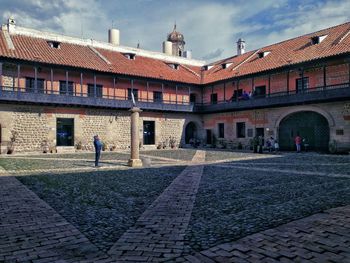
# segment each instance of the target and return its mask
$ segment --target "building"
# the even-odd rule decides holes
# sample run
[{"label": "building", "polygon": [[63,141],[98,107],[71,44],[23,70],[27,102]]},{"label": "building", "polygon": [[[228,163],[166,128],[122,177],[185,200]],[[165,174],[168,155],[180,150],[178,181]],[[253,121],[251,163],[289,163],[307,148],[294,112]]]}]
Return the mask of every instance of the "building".
[{"label": "building", "polygon": [[191,138],[199,139],[205,144],[216,144],[222,147],[249,146],[254,136],[274,137],[279,140],[281,149],[292,150],[294,146],[293,138],[298,134],[307,139],[312,150],[328,150],[330,144],[333,150],[350,150],[350,22],[251,51],[246,52],[244,39],[237,42],[238,55],[209,64],[184,56],[184,36],[174,29],[163,44],[163,54],[119,45],[119,30],[109,31],[109,43],[69,37],[16,26],[15,21],[10,19],[0,32],[0,124],[2,153],[6,152],[12,139],[16,151],[42,151],[44,146],[61,151],[75,148],[92,149],[92,136],[98,133],[108,148],[128,148],[130,143],[130,115],[128,111],[132,93],[141,109],[140,137],[144,147],[154,147],[171,139],[178,145],[188,144]]}]

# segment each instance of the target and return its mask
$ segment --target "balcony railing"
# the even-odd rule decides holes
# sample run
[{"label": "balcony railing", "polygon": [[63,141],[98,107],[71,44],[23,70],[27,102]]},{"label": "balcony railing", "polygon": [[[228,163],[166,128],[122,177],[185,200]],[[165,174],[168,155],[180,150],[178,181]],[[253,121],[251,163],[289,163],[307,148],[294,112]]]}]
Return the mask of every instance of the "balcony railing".
[{"label": "balcony railing", "polygon": [[[68,105],[98,107],[118,109],[130,109],[133,103],[128,98],[109,95],[93,96],[87,93],[79,93],[72,91],[62,92],[40,89],[33,89],[4,86],[0,88],[0,101],[33,103],[59,105]],[[136,106],[143,109],[165,111],[188,112],[193,112],[194,105],[188,102],[161,100],[163,101],[153,101],[153,99],[137,99]]]},{"label": "balcony railing", "polygon": [[[148,110],[184,112],[204,112],[204,113],[247,109],[282,106],[289,105],[327,101],[350,98],[350,83],[344,83],[342,84],[312,88],[301,91],[278,92],[264,95],[265,96],[255,96],[247,100],[239,99],[224,101],[219,101],[215,104],[205,103],[201,103],[194,105],[193,103],[178,101],[169,101],[165,100],[157,101],[150,99],[139,98],[136,104],[140,108]],[[79,93],[71,91],[65,92],[60,92],[49,90],[40,90],[42,89],[31,90],[23,88],[2,86],[0,89],[0,101],[15,102],[35,103],[53,105],[66,105],[98,107],[117,109],[129,109],[132,104],[126,95],[122,97],[111,95],[107,95],[93,96],[87,93]]]},{"label": "balcony railing", "polygon": [[272,107],[297,104],[317,102],[328,101],[340,99],[350,98],[350,83],[344,83],[342,84],[319,87],[306,89],[302,91],[298,91],[280,92],[268,94],[261,96],[253,96],[252,98],[244,100],[245,99],[238,99],[226,101],[219,101],[215,104],[207,103],[200,104],[196,104],[195,111],[206,112],[214,112],[249,109],[256,108]]}]

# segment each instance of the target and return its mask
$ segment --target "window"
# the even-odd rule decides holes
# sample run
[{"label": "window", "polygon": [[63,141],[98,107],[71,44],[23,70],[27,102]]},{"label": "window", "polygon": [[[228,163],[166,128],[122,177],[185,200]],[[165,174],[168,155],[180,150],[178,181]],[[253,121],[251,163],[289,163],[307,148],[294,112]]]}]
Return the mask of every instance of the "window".
[{"label": "window", "polygon": [[256,97],[265,97],[266,93],[266,86],[258,86],[256,87],[255,87],[253,96]]},{"label": "window", "polygon": [[[26,92],[34,92],[35,88],[35,80],[34,78],[26,77]],[[45,80],[43,79],[37,79],[37,92],[40,93],[44,93],[45,88],[44,87]]]},{"label": "window", "polygon": [[132,53],[126,53],[122,54],[128,59],[131,60],[135,60],[136,54]]},{"label": "window", "polygon": [[[153,98],[154,102],[163,102],[163,99],[162,92],[154,91],[153,94]],[[136,98],[135,99],[136,101]]]},{"label": "window", "polygon": [[66,87],[66,81],[59,81],[59,94],[73,95],[74,91],[73,93],[73,83],[72,81],[68,81],[68,87]]},{"label": "window", "polygon": [[265,57],[272,52],[268,51],[262,51],[264,52],[259,52],[258,55],[259,58],[261,58]]},{"label": "window", "polygon": [[60,44],[62,43],[55,41],[49,41],[47,42],[48,44],[51,48],[60,49]]},{"label": "window", "polygon": [[130,88],[128,88],[128,100],[132,100],[132,97],[131,92],[133,92],[134,97],[135,101],[138,101],[138,89],[133,89],[133,90]]},{"label": "window", "polygon": [[311,44],[314,45],[321,43],[327,36],[328,35],[325,35],[321,36],[315,36],[311,38]]},{"label": "window", "polygon": [[309,87],[309,79],[308,77],[304,77],[302,82],[302,78],[300,78],[296,79],[296,92],[299,93],[304,91],[308,89]]},{"label": "window", "polygon": [[237,138],[244,138],[246,137],[245,126],[245,122],[237,122],[236,124],[236,128]]},{"label": "window", "polygon": [[205,70],[206,71],[211,69],[212,67],[213,69],[213,65],[205,65],[204,67],[203,65],[203,70]]},{"label": "window", "polygon": [[178,70],[179,68],[179,64],[174,63],[170,63],[167,65],[173,69]]},{"label": "window", "polygon": [[213,93],[215,94],[211,94],[211,104],[217,104],[217,93]]},{"label": "window", "polygon": [[224,123],[218,123],[218,128],[219,138],[224,138]]},{"label": "window", "polygon": [[[98,97],[102,98],[103,96],[103,86],[98,84],[96,84],[96,97]],[[88,84],[88,97],[95,97],[94,90],[94,84]]]},{"label": "window", "polygon": [[196,94],[192,93],[190,95],[190,103],[195,103],[196,101]]}]

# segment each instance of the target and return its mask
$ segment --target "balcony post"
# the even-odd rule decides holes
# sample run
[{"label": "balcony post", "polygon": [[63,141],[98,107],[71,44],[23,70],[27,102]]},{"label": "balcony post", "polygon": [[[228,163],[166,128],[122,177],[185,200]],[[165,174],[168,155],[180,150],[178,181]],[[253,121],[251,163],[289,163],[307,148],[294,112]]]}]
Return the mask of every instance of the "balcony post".
[{"label": "balcony post", "polygon": [[188,104],[190,105],[190,97],[191,91],[191,87],[189,85],[189,88],[188,95],[189,93],[188,97],[189,95],[189,100]]},{"label": "balcony post", "polygon": [[226,102],[226,82],[224,82],[224,102]]},{"label": "balcony post", "polygon": [[50,72],[50,76],[51,90],[51,94],[55,93],[53,91],[53,70],[51,67]]},{"label": "balcony post", "polygon": [[251,91],[253,94],[254,90],[254,86],[255,82],[254,84],[255,80],[253,76],[252,78],[252,84]]},{"label": "balcony post", "polygon": [[271,74],[269,74],[268,77],[268,95],[270,98],[271,90],[270,88],[271,84]]},{"label": "balcony post", "polygon": [[66,87],[66,95],[69,95],[68,88],[68,82],[69,74],[67,70],[66,72],[66,81],[65,79]]},{"label": "balcony post", "polygon": [[[131,92],[133,95],[134,91],[134,81],[135,80],[131,79]],[[132,94],[131,97],[132,99]],[[136,102],[136,97],[135,100]],[[134,97],[135,97],[135,96],[134,95]]]},{"label": "balcony post", "polygon": [[3,64],[4,63],[0,62],[0,92],[2,89],[3,84],[2,80],[2,76],[3,72],[2,74],[2,68]]},{"label": "balcony post", "polygon": [[304,70],[302,67],[301,74],[301,92],[304,92]]},{"label": "balcony post", "polygon": [[113,77],[113,98],[115,101],[116,97],[116,79],[117,78]]},{"label": "balcony post", "polygon": [[97,93],[96,80],[96,75],[94,72],[94,97],[96,98],[97,97]]},{"label": "balcony post", "polygon": [[239,98],[238,93],[240,80],[238,78],[236,88],[236,102],[238,102],[238,96]]},{"label": "balcony post", "polygon": [[21,68],[20,64],[17,64],[17,91],[21,91],[20,86],[20,74]]},{"label": "balcony post", "polygon": [[289,93],[289,84],[290,72],[288,68],[287,75],[287,96]]},{"label": "balcony post", "polygon": [[326,67],[324,64],[323,69],[323,84],[325,90],[327,85],[326,74]]},{"label": "balcony post", "polygon": [[82,97],[83,95],[83,74],[81,71],[80,76],[80,91],[81,89],[80,94]]},{"label": "balcony post", "polygon": [[147,80],[146,85],[146,90],[147,102],[149,102],[149,83]]},{"label": "balcony post", "polygon": [[162,83],[161,87],[162,99],[162,103],[164,103],[163,99],[164,97],[164,84]]},{"label": "balcony post", "polygon": [[37,67],[34,67],[34,93],[37,93],[38,92],[37,87]]},{"label": "balcony post", "polygon": [[176,104],[178,104],[178,96],[177,98],[178,94],[178,87],[176,84],[175,88],[176,94]]}]

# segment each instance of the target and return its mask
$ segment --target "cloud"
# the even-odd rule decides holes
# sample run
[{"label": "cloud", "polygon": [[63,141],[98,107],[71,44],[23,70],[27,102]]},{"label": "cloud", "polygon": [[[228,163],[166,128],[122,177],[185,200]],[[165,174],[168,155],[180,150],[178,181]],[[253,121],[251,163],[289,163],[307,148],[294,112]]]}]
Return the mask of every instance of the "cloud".
[{"label": "cloud", "polygon": [[202,57],[203,60],[210,60],[215,59],[221,56],[221,55],[224,51],[224,49],[219,48],[217,49],[216,50],[209,53]]},{"label": "cloud", "polygon": [[236,54],[236,42],[238,38],[245,38],[248,51],[334,25],[349,21],[350,1],[332,0],[252,0],[248,1],[242,0],[227,1],[223,0],[186,0],[171,1],[151,0],[124,1],[120,0],[109,1],[91,0],[59,0],[55,1],[37,0],[0,0],[0,17],[4,23],[10,15],[14,15],[19,25],[49,31],[57,32],[79,37],[92,38],[103,41],[107,41],[107,29],[111,27],[112,23],[121,30],[121,45],[135,46],[139,41],[143,49],[161,51],[161,45],[176,20],[178,30],[184,34],[186,45],[186,49],[191,50],[194,58],[203,58],[210,60],[228,57]]}]

